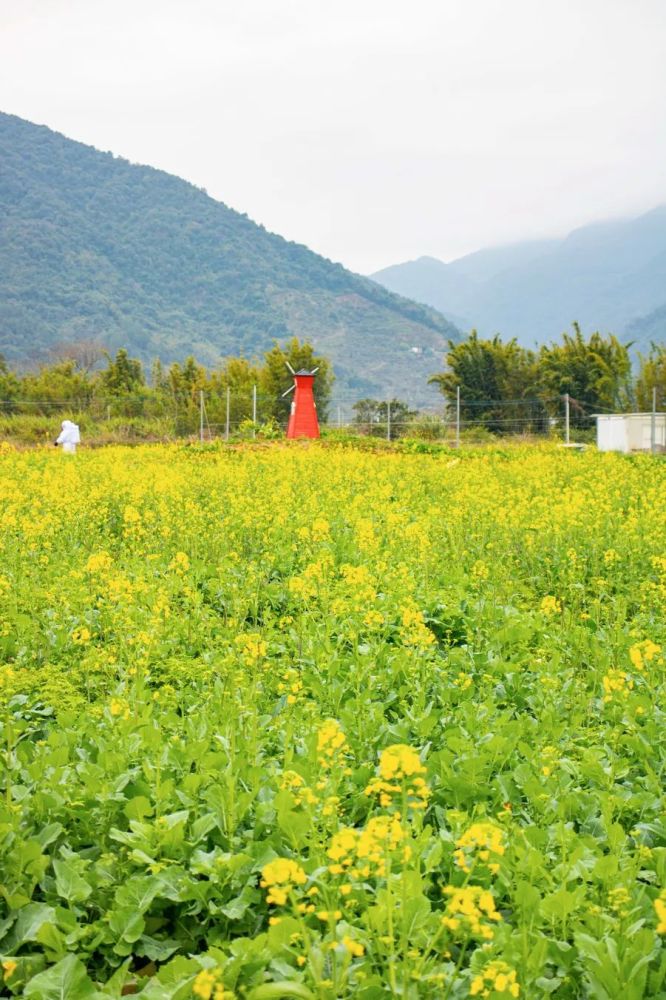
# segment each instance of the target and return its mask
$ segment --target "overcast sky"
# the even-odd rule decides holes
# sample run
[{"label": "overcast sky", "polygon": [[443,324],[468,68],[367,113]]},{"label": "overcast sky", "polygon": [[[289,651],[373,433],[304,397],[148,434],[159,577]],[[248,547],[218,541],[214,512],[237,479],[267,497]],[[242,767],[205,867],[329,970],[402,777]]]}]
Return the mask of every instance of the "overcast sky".
[{"label": "overcast sky", "polygon": [[598,218],[637,214],[666,201],[666,0],[0,0],[0,109],[49,126],[73,138],[182,176],[267,227],[363,273],[426,254],[448,260],[485,245],[557,234]]}]

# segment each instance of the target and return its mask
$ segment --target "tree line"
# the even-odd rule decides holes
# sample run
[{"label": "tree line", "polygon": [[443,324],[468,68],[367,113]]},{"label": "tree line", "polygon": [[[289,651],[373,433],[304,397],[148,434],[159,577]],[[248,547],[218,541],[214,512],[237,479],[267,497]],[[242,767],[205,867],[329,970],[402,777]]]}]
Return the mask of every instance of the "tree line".
[{"label": "tree line", "polygon": [[48,415],[65,407],[75,412],[92,411],[105,415],[151,418],[171,414],[185,426],[192,426],[199,411],[200,393],[204,393],[207,422],[225,424],[228,399],[230,423],[235,426],[252,419],[255,397],[257,422],[281,425],[289,418],[290,398],[286,393],[294,383],[290,370],[318,368],[314,391],[320,419],[326,420],[334,377],[330,361],[316,354],[312,345],[294,338],[282,346],[276,342],[258,361],[236,356],[228,358],[215,368],[207,369],[192,356],[167,366],[157,358],[147,374],[141,361],[131,357],[126,349],[119,349],[113,357],[93,341],[60,345],[51,360],[36,371],[21,374],[11,371],[0,354],[0,412]]},{"label": "tree line", "polygon": [[666,344],[653,344],[646,355],[639,354],[635,373],[632,365],[631,346],[622,344],[614,335],[595,332],[586,338],[577,323],[571,333],[564,333],[561,342],[543,346],[537,352],[524,348],[514,339],[506,341],[499,336],[482,340],[475,330],[462,342],[450,341],[446,359],[446,370],[431,377],[429,381],[440,389],[452,409],[459,389],[462,422],[481,423],[489,430],[499,432],[520,422],[547,423],[550,418],[561,416],[563,396],[569,395],[572,426],[585,426],[593,413],[643,411],[652,410],[653,388],[657,389],[657,405],[666,405]]},{"label": "tree line", "polygon": [[[253,399],[256,395],[256,422],[281,427],[289,417],[290,397],[286,394],[294,382],[289,370],[319,368],[314,389],[321,422],[327,419],[334,376],[330,361],[316,354],[312,344],[293,338],[282,346],[276,341],[260,361],[232,356],[209,370],[192,356],[167,366],[157,359],[148,371],[123,348],[112,356],[93,340],[59,345],[40,369],[20,374],[11,370],[0,354],[0,412],[50,415],[63,410],[139,418],[173,416],[182,432],[196,426],[201,392],[205,394],[206,418],[210,424],[223,425],[227,417],[227,399],[231,427],[253,419]],[[546,431],[553,417],[561,417],[563,396],[569,395],[571,426],[588,426],[593,412],[650,411],[655,388],[658,408],[666,407],[666,344],[654,344],[632,367],[631,346],[622,344],[614,335],[595,332],[586,337],[577,324],[563,338],[534,352],[519,345],[516,339],[482,338],[473,330],[465,340],[449,342],[445,370],[428,379],[443,393],[451,416],[459,389],[462,424],[479,426],[496,433],[524,430]],[[418,414],[400,399],[385,400],[366,398],[354,403],[354,423],[366,433],[384,434],[389,419],[397,434],[407,433]]]}]

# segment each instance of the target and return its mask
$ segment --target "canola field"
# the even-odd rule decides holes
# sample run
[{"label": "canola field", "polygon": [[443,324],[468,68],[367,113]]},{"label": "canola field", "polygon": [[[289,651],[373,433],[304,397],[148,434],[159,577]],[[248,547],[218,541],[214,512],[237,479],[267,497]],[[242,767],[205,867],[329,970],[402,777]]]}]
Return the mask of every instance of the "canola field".
[{"label": "canola field", "polygon": [[666,821],[664,813],[666,652],[666,463],[652,458],[571,453],[553,448],[505,448],[427,455],[279,445],[240,449],[176,446],[102,450],[69,457],[48,451],[0,453],[0,993],[42,1000],[139,996],[147,1000],[485,998],[666,998]]}]

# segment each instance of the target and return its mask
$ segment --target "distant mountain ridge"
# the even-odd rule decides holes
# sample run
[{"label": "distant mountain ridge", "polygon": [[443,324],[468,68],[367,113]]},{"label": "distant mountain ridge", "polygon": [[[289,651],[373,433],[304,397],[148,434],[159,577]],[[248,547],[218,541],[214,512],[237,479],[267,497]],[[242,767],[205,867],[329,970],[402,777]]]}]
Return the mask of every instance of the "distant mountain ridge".
[{"label": "distant mountain ridge", "polygon": [[660,206],[635,219],[595,223],[577,229],[564,238],[527,242],[482,250],[446,264],[429,256],[383,269],[370,277],[388,289],[434,307],[467,329],[475,327],[485,336],[498,332],[507,338],[514,336],[527,347],[555,339],[576,320],[585,328],[611,331],[628,339],[646,317],[666,305],[666,206]]},{"label": "distant mountain ridge", "polygon": [[11,115],[0,113],[0,350],[12,364],[23,364],[61,341],[96,338],[111,350],[123,345],[146,362],[158,356],[167,363],[192,353],[209,366],[227,355],[258,355],[276,339],[295,335],[309,340],[333,362],[340,388],[362,394],[395,393],[420,398],[430,395],[426,377],[439,367],[448,338],[460,336],[454,325],[429,307],[409,301],[295,243],[284,240],[180,178],[118,158]]}]

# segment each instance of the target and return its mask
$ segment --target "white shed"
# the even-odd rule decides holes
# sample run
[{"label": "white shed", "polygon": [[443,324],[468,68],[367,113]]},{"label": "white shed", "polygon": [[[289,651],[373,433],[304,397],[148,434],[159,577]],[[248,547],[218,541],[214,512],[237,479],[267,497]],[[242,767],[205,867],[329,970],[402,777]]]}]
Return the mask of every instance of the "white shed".
[{"label": "white shed", "polygon": [[618,451],[626,453],[636,451],[650,451],[652,447],[652,427],[654,418],[655,438],[655,451],[666,452],[666,413],[648,413],[610,414],[595,414],[597,422],[597,447],[602,451]]}]

